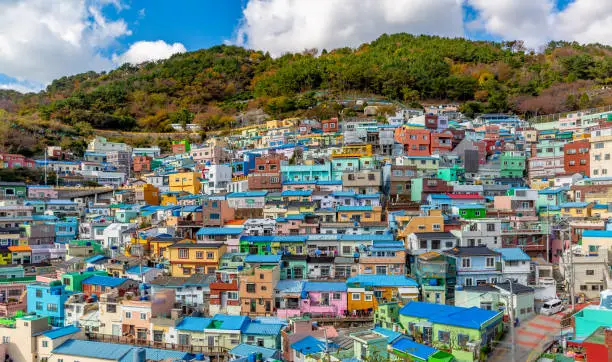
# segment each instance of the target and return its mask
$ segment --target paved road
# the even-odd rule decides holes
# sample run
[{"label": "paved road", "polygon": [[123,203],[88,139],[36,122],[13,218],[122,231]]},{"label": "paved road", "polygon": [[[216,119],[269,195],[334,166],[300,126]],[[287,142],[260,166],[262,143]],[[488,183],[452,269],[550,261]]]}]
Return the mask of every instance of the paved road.
[{"label": "paved road", "polygon": [[[537,315],[527,321],[523,321],[519,327],[515,328],[516,352],[516,362],[534,361],[552,341],[554,336],[559,335],[561,331],[560,322],[562,317],[561,313],[551,316]],[[511,335],[508,331],[495,349],[489,360],[497,362],[502,362],[511,361]]]}]

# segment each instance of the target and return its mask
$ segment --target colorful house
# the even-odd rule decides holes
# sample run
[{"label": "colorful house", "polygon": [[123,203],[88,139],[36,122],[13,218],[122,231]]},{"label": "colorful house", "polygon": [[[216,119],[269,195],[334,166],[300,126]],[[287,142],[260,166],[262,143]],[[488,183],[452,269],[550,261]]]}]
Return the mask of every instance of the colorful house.
[{"label": "colorful house", "polygon": [[171,266],[171,272],[172,276],[183,277],[187,277],[195,273],[211,274],[218,269],[219,261],[221,256],[226,253],[227,246],[223,243],[177,243],[168,247],[169,253],[169,259]]},{"label": "colorful house", "polygon": [[27,286],[27,312],[42,317],[48,317],[51,325],[57,327],[64,326],[64,321],[65,311],[64,304],[68,299],[72,292],[66,290],[64,285],[59,281],[54,281],[48,284],[44,283],[32,283]]},{"label": "colorful house", "polygon": [[190,194],[197,194],[201,192],[201,183],[200,181],[201,173],[197,172],[183,172],[181,173],[175,173],[169,175],[169,191],[174,192],[186,192]]},{"label": "colorful house", "polygon": [[452,207],[452,214],[459,216],[463,219],[469,220],[472,219],[477,219],[486,218],[487,209],[483,204],[473,203],[468,204],[462,204]]},{"label": "colorful house", "polygon": [[367,275],[362,274],[348,278],[346,283],[348,287],[348,301],[347,303],[348,313],[352,315],[367,315],[376,310],[379,303],[384,303],[394,301],[405,303],[411,300],[417,300],[419,296],[418,284],[412,279],[402,275]]},{"label": "colorful house", "polygon": [[382,209],[381,207],[365,206],[337,206],[336,210],[338,215],[337,216],[337,220],[340,222],[381,222]]},{"label": "colorful house", "polygon": [[450,353],[459,361],[471,362],[480,360],[480,347],[489,346],[501,333],[503,329],[501,312],[482,309],[474,307],[466,308],[437,304],[411,301],[399,311],[399,321],[408,334],[414,338],[416,343],[424,343],[433,347],[451,351]]},{"label": "colorful house", "polygon": [[341,316],[346,315],[347,307],[347,285],[343,282],[306,282],[303,287],[301,305],[301,314],[312,316]]}]

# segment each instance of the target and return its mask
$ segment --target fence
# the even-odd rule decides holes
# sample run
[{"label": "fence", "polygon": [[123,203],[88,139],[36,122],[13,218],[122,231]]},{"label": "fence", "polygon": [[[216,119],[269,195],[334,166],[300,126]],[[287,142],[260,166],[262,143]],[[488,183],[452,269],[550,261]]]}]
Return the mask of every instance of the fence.
[{"label": "fence", "polygon": [[138,339],[133,336],[117,336],[91,332],[86,335],[89,340],[133,345],[134,346],[173,350],[192,353],[195,354],[199,354],[199,353],[210,356],[224,356],[228,354],[228,349],[220,346],[200,346],[188,344],[188,345],[153,341]]}]

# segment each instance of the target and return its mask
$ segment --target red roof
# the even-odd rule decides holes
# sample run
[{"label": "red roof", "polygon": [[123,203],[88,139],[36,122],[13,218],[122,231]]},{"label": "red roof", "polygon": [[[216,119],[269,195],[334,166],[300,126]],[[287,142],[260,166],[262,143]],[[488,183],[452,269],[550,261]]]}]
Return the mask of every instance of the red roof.
[{"label": "red roof", "polygon": [[484,199],[484,197],[478,194],[455,194],[447,193],[447,196],[452,199]]}]

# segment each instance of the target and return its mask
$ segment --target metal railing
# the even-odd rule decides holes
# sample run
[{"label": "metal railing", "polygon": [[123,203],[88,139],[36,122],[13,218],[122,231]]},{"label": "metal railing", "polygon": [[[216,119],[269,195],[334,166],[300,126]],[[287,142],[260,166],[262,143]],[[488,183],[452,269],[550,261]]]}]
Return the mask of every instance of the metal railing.
[{"label": "metal railing", "polygon": [[201,353],[207,355],[227,355],[229,351],[227,348],[219,346],[200,346],[189,344],[181,344],[169,343],[158,341],[154,341],[139,339],[134,336],[119,336],[88,332],[86,336],[88,340],[132,345],[137,346],[173,350],[192,353]]}]

